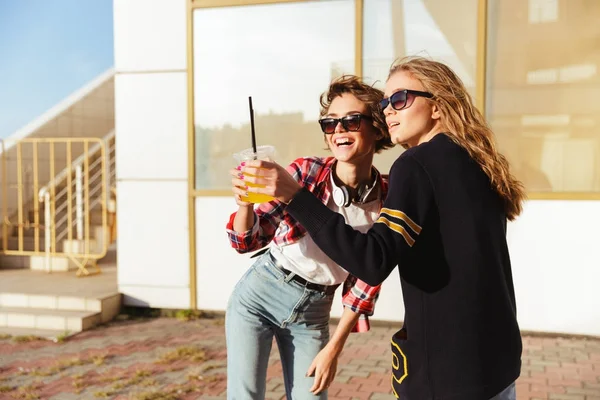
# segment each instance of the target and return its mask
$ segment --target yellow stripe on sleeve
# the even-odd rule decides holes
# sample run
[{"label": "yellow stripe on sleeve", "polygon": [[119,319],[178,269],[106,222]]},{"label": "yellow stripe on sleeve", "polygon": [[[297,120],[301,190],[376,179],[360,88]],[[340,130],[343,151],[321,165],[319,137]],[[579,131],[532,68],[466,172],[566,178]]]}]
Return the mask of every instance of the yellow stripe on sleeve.
[{"label": "yellow stripe on sleeve", "polygon": [[422,227],[417,224],[410,218],[404,212],[387,208],[382,208],[379,214],[386,214],[392,217],[398,218],[406,223],[417,235],[421,233]]},{"label": "yellow stripe on sleeve", "polygon": [[395,223],[382,216],[380,216],[376,222],[377,223],[382,223],[389,227],[389,228],[403,236],[403,237],[409,246],[412,247],[415,241],[405,228],[401,225]]}]

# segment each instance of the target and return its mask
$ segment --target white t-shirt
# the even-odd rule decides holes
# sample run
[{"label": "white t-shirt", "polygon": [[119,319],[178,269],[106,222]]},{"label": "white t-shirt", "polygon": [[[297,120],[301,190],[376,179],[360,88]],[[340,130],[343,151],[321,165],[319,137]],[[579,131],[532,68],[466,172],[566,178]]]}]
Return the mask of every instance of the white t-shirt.
[{"label": "white t-shirt", "polygon": [[[315,244],[310,235],[306,234],[296,242],[288,245],[273,245],[271,249],[272,256],[286,269],[295,273],[310,282],[325,285],[333,285],[343,283],[349,274],[331,259]],[[362,204],[351,203],[348,207],[339,207],[333,200],[331,195],[326,207],[344,216],[347,224],[357,230],[364,233],[372,226],[378,217],[380,209],[381,188],[377,186],[379,193],[376,199]],[[328,188],[332,194],[334,186],[333,173],[328,184]]]}]

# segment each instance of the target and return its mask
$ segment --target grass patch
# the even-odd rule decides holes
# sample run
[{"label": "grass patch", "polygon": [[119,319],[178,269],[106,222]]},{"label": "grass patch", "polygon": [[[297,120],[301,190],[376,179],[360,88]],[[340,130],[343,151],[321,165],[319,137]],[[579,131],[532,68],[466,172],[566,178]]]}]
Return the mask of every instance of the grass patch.
[{"label": "grass patch", "polygon": [[139,384],[145,386],[152,386],[156,384],[155,380],[149,378],[152,374],[152,372],[147,370],[137,370],[131,378],[115,383],[112,387],[112,389],[118,391],[127,387],[134,386]]},{"label": "grass patch", "polygon": [[34,335],[25,335],[23,336],[16,336],[12,337],[12,340],[17,343],[25,343],[46,340],[42,338]]},{"label": "grass patch", "polygon": [[40,399],[39,395],[35,394],[37,393],[29,392],[22,392],[18,393],[17,393],[15,398],[25,400],[36,400]]},{"label": "grass patch", "polygon": [[144,392],[133,395],[132,399],[137,400],[177,400],[178,396],[172,393],[168,392]]},{"label": "grass patch", "polygon": [[65,332],[57,336],[54,341],[57,343],[63,343],[67,341],[70,335],[70,333],[69,331],[65,331]]},{"label": "grass patch", "polygon": [[137,370],[134,376],[138,378],[148,377],[152,375],[152,372],[148,370]]},{"label": "grass patch", "polygon": [[109,383],[118,381],[122,379],[121,377],[117,376],[108,376],[108,375],[100,378],[99,381],[102,383]]},{"label": "grass patch", "polygon": [[183,346],[177,348],[174,350],[163,354],[155,363],[162,364],[168,364],[172,363],[176,361],[186,361],[197,362],[206,360],[206,352],[201,348],[193,346]]},{"label": "grass patch", "polygon": [[8,334],[0,334],[0,340],[6,340],[11,338],[12,336]]},{"label": "grass patch", "polygon": [[225,367],[225,364],[210,364],[206,365],[192,369],[186,376],[187,380],[191,382],[194,381],[198,381],[211,382],[217,378],[216,376],[212,375],[205,376],[204,374],[211,370]]},{"label": "grass patch", "polygon": [[20,387],[16,392],[12,394],[13,398],[25,400],[36,400],[40,398],[36,392],[43,384],[36,382],[29,385]]},{"label": "grass patch", "polygon": [[204,369],[200,368],[196,368],[192,370],[186,375],[187,380],[189,381],[202,380],[204,379],[203,375]]},{"label": "grass patch", "polygon": [[0,393],[6,393],[13,390],[13,387],[8,386],[4,385],[2,386],[0,386]]},{"label": "grass patch", "polygon": [[160,391],[154,391],[137,393],[132,395],[131,398],[134,400],[176,400],[181,398],[181,396],[189,393],[197,389],[193,386],[178,385],[169,389]]},{"label": "grass patch", "polygon": [[107,359],[111,359],[109,358],[113,357],[107,354],[103,354],[105,355],[96,355],[91,357],[91,362],[97,366],[103,365]]},{"label": "grass patch", "polygon": [[73,381],[72,384],[73,388],[74,388],[76,393],[78,394],[84,389],[92,385],[86,383],[83,378],[84,378],[84,374],[79,373],[72,376]]},{"label": "grass patch", "polygon": [[196,310],[191,310],[187,309],[189,310],[179,310],[175,313],[175,317],[179,320],[186,321],[196,320],[204,317],[204,313],[202,311]]},{"label": "grass patch", "polygon": [[29,375],[34,376],[44,377],[56,375],[71,367],[76,366],[80,366],[92,363],[92,359],[71,358],[66,360],[57,361],[54,365],[46,369],[34,369],[29,371]]},{"label": "grass patch", "polygon": [[127,386],[131,386],[136,385],[144,380],[144,378],[151,376],[151,372],[147,370],[137,370],[134,375],[125,382],[126,387]]},{"label": "grass patch", "polygon": [[57,373],[58,372],[55,372],[51,369],[32,369],[29,373],[30,376],[40,377],[44,377],[51,376]]},{"label": "grass patch", "polygon": [[146,378],[148,379],[144,379],[141,383],[140,381],[140,386],[148,387],[151,386],[156,386],[158,383],[155,379],[151,378]]},{"label": "grass patch", "polygon": [[96,391],[98,392],[94,392],[94,396],[98,398],[108,398],[114,395],[116,393],[112,391]]},{"label": "grass patch", "polygon": [[73,388],[76,389],[82,389],[86,387],[88,387],[87,386],[83,380],[74,380],[72,384]]},{"label": "grass patch", "polygon": [[126,382],[119,382],[112,385],[112,389],[116,391],[118,391],[128,386],[124,383]]}]

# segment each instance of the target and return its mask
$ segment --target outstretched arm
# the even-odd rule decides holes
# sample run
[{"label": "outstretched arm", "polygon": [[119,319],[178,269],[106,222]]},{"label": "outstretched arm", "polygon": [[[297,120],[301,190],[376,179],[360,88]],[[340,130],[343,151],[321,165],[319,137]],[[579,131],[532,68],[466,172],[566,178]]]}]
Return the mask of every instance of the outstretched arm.
[{"label": "outstretched arm", "polygon": [[256,178],[256,182],[266,187],[249,190],[272,195],[284,202],[289,202],[286,211],[296,219],[309,233],[317,245],[333,260],[352,274],[373,286],[380,284],[403,259],[418,239],[425,221],[434,201],[432,187],[428,176],[420,164],[409,154],[404,153],[394,164],[390,172],[388,195],[377,221],[367,233],[360,233],[345,223],[343,216],[332,211],[309,192],[292,183],[290,175],[277,164],[260,161],[250,163],[250,168],[260,166],[262,173],[255,168],[249,172],[263,175]]}]

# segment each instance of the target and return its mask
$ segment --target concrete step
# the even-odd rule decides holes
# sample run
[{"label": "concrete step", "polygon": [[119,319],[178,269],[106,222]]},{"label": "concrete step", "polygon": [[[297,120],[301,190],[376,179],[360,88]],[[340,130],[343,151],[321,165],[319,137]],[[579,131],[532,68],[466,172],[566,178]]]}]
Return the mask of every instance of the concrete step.
[{"label": "concrete step", "polygon": [[[90,225],[89,229],[90,241],[90,251],[94,253],[98,251],[96,245],[101,247],[104,239],[104,231],[101,224],[96,224],[94,225]],[[35,251],[35,229],[25,229],[23,232],[23,243],[22,251]],[[7,238],[7,249],[15,251],[19,250],[19,243],[18,232],[13,232],[13,235]],[[44,231],[40,228],[38,240],[39,242],[38,250],[42,253],[45,249],[45,242]],[[64,243],[68,241],[65,236],[57,245],[59,251],[63,249]],[[0,239],[0,250],[2,250],[4,246],[4,241]],[[75,254],[80,252],[72,250]],[[74,231],[72,235],[76,235]],[[68,247],[71,249],[74,247]]]},{"label": "concrete step", "polygon": [[22,269],[20,268],[26,269],[30,268],[30,256],[14,256],[0,255],[0,269]]},{"label": "concrete step", "polygon": [[[23,239],[23,246],[22,251],[35,251],[35,236],[28,236],[24,234]],[[11,236],[7,238],[7,249],[12,250],[19,250],[19,240],[18,236]],[[45,242],[42,234],[38,239],[39,247],[38,246],[39,251],[44,251],[45,247]],[[0,241],[0,248],[3,248],[3,243],[4,242]]]},{"label": "concrete step", "polygon": [[101,323],[101,313],[93,311],[76,311],[54,310],[25,307],[6,307],[2,306],[0,309],[0,327],[38,329],[61,331],[70,333],[79,332],[90,329]]},{"label": "concrete step", "polygon": [[[23,217],[23,236],[35,236],[36,231],[34,226],[35,218],[35,212],[32,210],[28,210]],[[102,225],[102,214],[100,205],[96,205],[90,213],[89,221],[90,225]],[[43,236],[45,220],[44,208],[40,208],[38,215],[38,233]],[[9,228],[9,236],[18,236],[19,229],[16,215],[11,218],[11,225]],[[65,217],[68,210],[64,209],[57,212],[54,220],[59,221]],[[75,223],[75,208],[73,205],[72,214],[72,222]],[[67,223],[66,217],[60,226],[63,228]],[[27,220],[30,225],[26,226]],[[85,216],[83,222],[85,227]],[[110,202],[107,206],[111,206]],[[73,228],[75,232],[75,226]]]},{"label": "concrete step", "polygon": [[70,296],[47,294],[38,294],[12,293],[2,292],[0,295],[0,309],[4,307],[9,308],[46,310],[67,311],[76,311],[100,313],[100,322],[107,322],[114,318],[119,313],[122,303],[122,295],[119,293],[110,293],[92,298],[77,296]]},{"label": "concrete step", "polygon": [[[47,271],[46,264],[46,256],[44,255],[25,256],[9,255],[0,255],[0,270],[5,269],[20,269],[18,268],[37,270],[35,271],[55,272],[71,271],[77,269],[77,264],[68,258],[64,257],[50,257],[50,270]],[[32,247],[30,251],[34,251]]]}]

